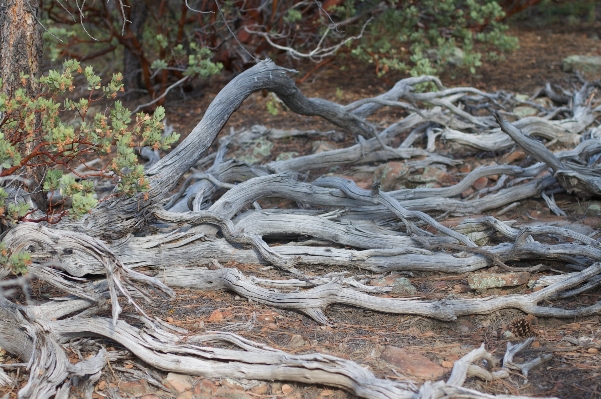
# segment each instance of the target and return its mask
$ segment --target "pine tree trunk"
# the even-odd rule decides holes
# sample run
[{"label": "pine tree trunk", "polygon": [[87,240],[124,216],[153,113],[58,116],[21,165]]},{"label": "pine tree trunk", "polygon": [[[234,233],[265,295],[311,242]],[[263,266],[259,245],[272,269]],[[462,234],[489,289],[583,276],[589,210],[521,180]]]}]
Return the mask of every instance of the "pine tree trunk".
[{"label": "pine tree trunk", "polygon": [[[141,90],[145,88],[142,79],[141,64],[139,58],[139,54],[135,54],[131,50],[135,47],[133,46],[124,46],[123,70],[124,78],[124,84],[128,100],[134,99],[141,96]],[[148,9],[145,1],[131,1],[131,13],[128,18],[131,22],[127,28],[137,38],[141,41],[144,26],[148,13]]]},{"label": "pine tree trunk", "polygon": [[[43,53],[42,28],[39,22],[39,5],[38,1],[20,0],[0,0],[0,75],[3,83],[0,89],[6,93],[12,93],[19,88],[23,88],[28,96],[35,97],[39,92],[39,85],[37,81],[41,74],[41,68],[43,60]],[[46,194],[43,190],[42,185],[46,167],[27,167],[27,177],[32,180],[29,189],[33,199],[39,209],[46,211],[47,203]],[[38,143],[42,132],[40,131],[34,140],[26,144],[28,153]],[[22,81],[21,75],[30,75],[26,81]]]}]

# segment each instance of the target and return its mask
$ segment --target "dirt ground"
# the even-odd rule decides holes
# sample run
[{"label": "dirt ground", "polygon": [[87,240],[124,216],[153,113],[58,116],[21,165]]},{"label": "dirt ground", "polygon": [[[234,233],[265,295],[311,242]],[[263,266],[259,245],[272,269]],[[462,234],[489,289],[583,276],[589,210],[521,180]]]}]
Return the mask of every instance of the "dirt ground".
[{"label": "dirt ground", "polygon": [[[518,310],[503,310],[490,315],[463,317],[454,322],[443,322],[421,317],[382,314],[344,306],[332,306],[325,311],[333,326],[323,326],[298,313],[270,308],[248,301],[228,292],[201,292],[180,289],[175,300],[157,300],[144,306],[150,315],[159,317],[171,324],[188,329],[191,334],[214,330],[227,330],[282,350],[294,353],[321,352],[352,360],[368,368],[381,378],[410,380],[421,386],[425,379],[382,360],[380,356],[387,346],[395,346],[423,356],[444,369],[443,378],[448,378],[453,362],[482,344],[498,358],[502,358],[508,342],[502,335],[511,321],[526,316]],[[551,361],[532,370],[527,380],[518,372],[511,373],[511,378],[490,382],[469,378],[465,386],[488,393],[573,398],[601,398],[599,378],[601,371],[601,326],[599,316],[578,319],[539,319],[534,326],[536,337],[534,349],[554,353]],[[570,76],[561,71],[561,60],[568,55],[601,55],[601,40],[592,36],[601,26],[591,26],[532,28],[513,28],[511,32],[520,38],[520,49],[501,62],[484,65],[475,76],[459,71],[453,80],[450,73],[441,77],[445,86],[472,86],[488,91],[503,90],[530,94],[549,81],[569,87]],[[307,97],[319,97],[343,103],[384,92],[402,76],[388,76],[384,79],[376,79],[374,71],[366,66],[349,65],[343,73],[335,62],[316,71],[299,87]],[[561,193],[556,197],[557,203],[568,215],[565,219],[553,216],[542,200],[530,199],[499,218],[524,223],[534,220],[553,220],[559,223],[581,225],[590,232],[601,227],[598,215],[591,209],[598,209],[598,201],[579,202],[573,197]],[[221,388],[220,395],[239,398],[295,397],[300,398],[351,398],[348,393],[336,389],[292,383],[263,383],[248,387],[228,380],[196,381],[207,386],[211,397]],[[332,130],[332,126],[313,118],[298,116],[281,108],[276,116],[267,112],[267,103],[272,98],[256,92],[233,115],[224,131],[237,130],[260,124],[273,128]],[[417,289],[419,298],[435,300],[454,295],[466,298],[476,298],[497,294],[533,292],[526,285],[506,290],[479,292],[468,289],[467,274],[451,275],[417,272],[405,275]],[[189,132],[199,119],[215,94],[227,81],[215,80],[205,88],[202,97],[168,105],[168,119],[179,133]],[[95,397],[105,397],[110,387],[118,388],[122,397],[136,396],[130,385],[140,384],[132,370],[144,370],[146,366],[128,358],[113,365],[97,383]],[[304,155],[314,150],[312,141],[300,139],[276,143],[266,162],[274,159],[281,152],[294,151]],[[601,293],[597,288],[564,303],[554,302],[555,306],[577,307],[590,305],[601,300]],[[467,168],[474,168],[508,154],[462,154]],[[244,273],[262,277],[275,277],[274,271],[238,264],[227,264],[226,267],[239,267]],[[373,175],[350,168],[339,172],[369,186]],[[377,114],[379,121],[390,123],[404,115],[398,111],[387,111]],[[176,397],[165,389],[152,386],[145,394],[161,397]],[[306,274],[323,274],[337,270],[305,267]],[[355,138],[349,137],[333,144],[339,147],[352,144]],[[167,374],[151,369],[151,373],[159,382]],[[312,65],[302,64],[295,67],[304,75]],[[312,171],[310,180],[325,171]],[[457,176],[461,171],[450,169],[448,173]],[[444,224],[456,223],[455,219],[445,219]],[[558,270],[568,271],[563,265],[557,263]],[[285,60],[278,60],[278,64],[286,66]],[[531,352],[526,359],[539,353]],[[593,80],[601,76],[586,76]],[[9,392],[12,399],[16,389]]]}]

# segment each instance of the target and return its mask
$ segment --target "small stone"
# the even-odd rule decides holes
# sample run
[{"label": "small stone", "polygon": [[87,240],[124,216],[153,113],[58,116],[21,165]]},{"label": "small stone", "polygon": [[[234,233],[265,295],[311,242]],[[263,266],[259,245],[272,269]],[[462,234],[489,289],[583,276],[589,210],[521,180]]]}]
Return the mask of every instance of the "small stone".
[{"label": "small stone", "polygon": [[312,147],[313,153],[317,154],[337,149],[337,147],[335,143],[324,141],[315,141],[312,143]]},{"label": "small stone", "polygon": [[528,314],[526,317],[526,318],[530,323],[534,325],[538,324],[538,318],[535,316],[531,314]]},{"label": "small stone", "polygon": [[441,290],[446,290],[448,287],[447,283],[444,281],[434,281],[429,284],[429,285],[432,290],[440,291]]},{"label": "small stone", "polygon": [[462,164],[459,168],[459,172],[462,173],[470,173],[472,170],[472,165],[470,164]]},{"label": "small stone", "polygon": [[213,394],[208,392],[200,391],[198,392],[194,391],[193,396],[194,399],[210,399],[214,398]]},{"label": "small stone", "polygon": [[264,383],[262,383],[252,388],[251,389],[252,392],[258,395],[264,395],[268,393],[268,386]]},{"label": "small stone", "polygon": [[409,174],[410,170],[405,163],[397,162],[389,162],[385,164],[378,167],[375,171],[373,177],[373,181],[377,180],[381,182],[381,189],[384,191],[389,191],[394,190],[400,188],[401,181],[405,176]]},{"label": "small stone", "polygon": [[599,350],[596,348],[590,348],[586,351],[590,354],[595,354],[599,353]]},{"label": "small stone", "polygon": [[118,384],[119,389],[124,392],[137,397],[147,394],[149,394],[153,391],[145,380],[140,380],[136,381],[123,381]]},{"label": "small stone", "polygon": [[490,235],[485,232],[474,231],[474,232],[467,233],[467,237],[479,246],[483,246],[489,243],[489,236]]},{"label": "small stone", "polygon": [[293,387],[287,384],[283,384],[281,389],[283,394],[286,395],[288,395],[294,391]]},{"label": "small stone", "polygon": [[541,346],[539,341],[536,341],[530,346],[535,349],[537,348],[541,348],[539,347]]},{"label": "small stone", "polygon": [[512,286],[518,286],[523,284],[527,284],[530,278],[530,273],[526,272],[514,272],[510,273],[479,273],[471,274],[468,278],[468,284],[473,289],[482,290],[492,288],[496,288]]},{"label": "small stone", "polygon": [[475,328],[475,326],[469,320],[465,319],[461,319],[458,323],[457,328],[460,333],[465,334],[472,332]]},{"label": "small stone", "polygon": [[598,228],[601,227],[601,218],[597,217],[587,217],[583,219],[582,218],[581,222],[586,225],[594,228]]},{"label": "small stone", "polygon": [[204,380],[200,380],[197,384],[197,386],[201,387],[204,390],[210,391],[212,393],[218,388],[216,384],[212,381],[207,379],[202,379]]},{"label": "small stone", "polygon": [[392,293],[397,294],[415,295],[417,293],[417,289],[411,283],[408,278],[402,277],[398,279],[397,278],[392,287]]},{"label": "small stone", "polygon": [[244,390],[244,387],[238,382],[234,380],[227,378],[221,381],[221,385],[228,388],[238,390]]},{"label": "small stone", "polygon": [[440,55],[438,50],[433,48],[429,48],[431,49],[426,49],[425,52],[426,57],[432,62],[438,63],[436,62],[440,61]]},{"label": "small stone", "polygon": [[194,397],[192,391],[186,391],[184,392],[179,394],[176,398],[177,399],[194,399]]},{"label": "small stone", "polygon": [[463,65],[464,61],[465,55],[464,51],[461,48],[457,47],[453,47],[450,52],[447,56],[447,63],[453,66],[459,66]]},{"label": "small stone", "polygon": [[399,276],[399,275],[394,273],[384,278],[380,278],[372,279],[369,283],[369,285],[374,286],[380,286],[380,287],[384,286],[384,287],[393,285],[396,280]]},{"label": "small stone", "polygon": [[199,381],[194,385],[193,394],[196,399],[209,399],[213,397],[213,393],[218,389],[217,385],[212,381],[207,379],[203,379]]},{"label": "small stone", "polygon": [[367,178],[366,179],[366,180],[361,181],[357,181],[355,182],[358,187],[363,189],[370,190],[373,186],[373,179]]},{"label": "small stone", "polygon": [[570,72],[576,70],[581,71],[585,73],[597,73],[601,72],[601,56],[592,56],[576,55],[572,55],[563,59],[562,64],[562,70],[565,72]]},{"label": "small stone", "polygon": [[504,339],[511,339],[515,338],[515,336],[511,331],[507,330],[503,332],[502,335]]},{"label": "small stone", "polygon": [[294,348],[298,348],[302,347],[306,345],[306,343],[302,337],[301,335],[296,334],[292,336],[288,344],[289,347]]},{"label": "small stone", "polygon": [[461,195],[462,198],[466,198],[470,196],[475,192],[473,188],[468,188],[468,189],[462,192]]},{"label": "small stone", "polygon": [[291,159],[296,157],[300,154],[299,153],[295,151],[290,151],[292,152],[285,152],[281,153],[276,157],[276,161],[283,161]]},{"label": "small stone", "polygon": [[513,109],[513,113],[522,118],[530,116],[535,116],[538,114],[538,110],[536,108],[527,106],[518,106]]},{"label": "small stone", "polygon": [[434,48],[426,49],[425,53],[428,59],[432,62],[438,64],[445,61],[448,65],[455,66],[459,66],[463,65],[465,56],[464,51],[458,47],[454,47],[449,50],[451,51],[446,51],[444,55],[444,59],[442,58],[439,50]]},{"label": "small stone", "polygon": [[441,363],[442,367],[447,368],[452,368],[454,364],[455,363],[448,361],[444,361]]},{"label": "small stone", "polygon": [[186,375],[174,373],[169,373],[166,378],[162,382],[166,387],[174,389],[176,392],[181,393],[187,390],[191,390],[193,386],[193,377]]},{"label": "small stone", "polygon": [[553,104],[552,100],[547,97],[541,97],[534,99],[534,102],[544,107],[548,108],[552,106],[553,106]]},{"label": "small stone", "polygon": [[253,140],[252,145],[252,151],[254,156],[262,158],[269,156],[274,145],[272,142],[262,137],[257,138],[259,139]]},{"label": "small stone", "polygon": [[578,214],[587,217],[597,217],[601,216],[601,203],[598,201],[594,201],[590,200],[584,203],[577,207]]},{"label": "small stone", "polygon": [[518,161],[520,161],[526,157],[526,153],[522,150],[516,150],[511,153],[505,157],[501,159],[501,163],[504,164],[509,164]]},{"label": "small stone", "polygon": [[266,314],[268,315],[261,315],[260,314],[259,319],[266,322],[274,322],[275,320],[275,316],[271,314]]},{"label": "small stone", "polygon": [[244,392],[244,391],[232,389],[225,387],[222,386],[217,389],[214,394],[214,397],[218,397],[230,399],[250,399],[253,397],[252,396]]},{"label": "small stone", "polygon": [[453,286],[453,292],[456,293],[465,293],[470,291],[471,289],[468,285],[464,284],[457,284]]},{"label": "small stone", "polygon": [[538,210],[534,209],[536,210],[532,210],[529,214],[530,214],[530,217],[534,218],[532,219],[537,219],[541,217],[542,216],[542,212]]},{"label": "small stone", "polygon": [[209,317],[208,321],[211,322],[219,322],[223,320],[224,318],[223,314],[222,313],[219,309],[217,309],[213,311]]},{"label": "small stone", "polygon": [[271,383],[271,393],[272,395],[281,392],[281,388],[283,384],[278,382],[273,382],[275,383]]},{"label": "small stone", "polygon": [[319,397],[320,398],[326,398],[334,395],[335,393],[335,391],[331,390],[324,390],[320,392]]},{"label": "small stone", "polygon": [[99,391],[103,391],[106,387],[106,382],[104,379],[97,384],[96,389]]},{"label": "small stone", "polygon": [[527,101],[529,99],[529,95],[528,94],[520,93],[516,93],[515,96],[516,100],[521,101]]},{"label": "small stone", "polygon": [[167,317],[166,319],[168,323],[173,323],[174,319],[173,317]]},{"label": "small stone", "polygon": [[415,183],[421,183],[421,184],[438,182],[444,184],[454,184],[454,177],[442,170],[435,167],[426,167],[421,174],[412,175],[408,177],[408,180]]},{"label": "small stone", "polygon": [[472,186],[476,191],[479,191],[487,187],[488,183],[488,178],[484,176],[475,180]]},{"label": "small stone", "polygon": [[445,371],[442,367],[420,354],[416,353],[410,352],[405,349],[387,345],[381,355],[381,359],[399,368],[401,372],[410,374],[422,379],[435,380],[439,379],[444,375]]}]

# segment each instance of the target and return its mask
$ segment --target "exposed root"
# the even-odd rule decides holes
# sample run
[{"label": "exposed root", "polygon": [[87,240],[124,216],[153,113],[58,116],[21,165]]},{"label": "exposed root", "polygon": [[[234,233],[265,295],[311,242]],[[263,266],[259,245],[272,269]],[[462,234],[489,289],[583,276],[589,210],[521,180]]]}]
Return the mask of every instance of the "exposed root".
[{"label": "exposed root", "polygon": [[[345,105],[304,96],[284,69],[267,60],[235,77],[215,99],[200,122],[178,147],[162,159],[154,157],[146,172],[151,187],[147,197],[111,197],[79,221],[66,218],[54,226],[24,222],[10,227],[3,239],[7,257],[25,250],[33,255],[28,276],[10,280],[12,269],[0,268],[0,347],[28,362],[29,382],[18,392],[21,398],[67,398],[74,384],[89,392],[111,354],[96,342],[97,337],[118,342],[143,361],[157,369],[200,376],[293,381],[339,387],[365,398],[490,398],[485,394],[463,387],[469,376],[490,381],[508,376],[508,368],[518,368],[527,378],[529,370],[550,359],[546,354],[523,364],[513,363],[513,357],[521,347],[509,347],[502,369],[494,369],[493,359],[483,346],[457,361],[448,381],[428,382],[421,386],[377,378],[373,373],[351,361],[320,354],[292,355],[223,331],[195,336],[147,317],[140,299],[151,300],[153,293],[173,296],[172,287],[230,291],[261,304],[300,312],[322,324],[330,323],[324,312],[331,303],[395,314],[420,315],[446,321],[465,315],[486,314],[509,307],[540,317],[573,318],[601,313],[601,303],[567,310],[543,301],[574,296],[601,285],[601,244],[592,235],[542,223],[519,226],[484,214],[498,208],[498,216],[525,199],[541,196],[554,214],[565,215],[552,196],[565,191],[582,197],[601,196],[601,134],[598,128],[589,128],[601,110],[592,104],[589,84],[574,92],[571,102],[548,87],[543,92],[562,109],[535,105],[538,115],[509,122],[498,112],[482,115],[481,109],[503,108],[506,117],[518,100],[505,93],[485,93],[472,88],[444,88],[436,77],[420,77],[401,80],[386,94]],[[250,94],[258,90],[273,91],[289,109],[300,114],[320,116],[358,139],[358,144],[345,148],[252,166],[225,157],[228,146],[239,138],[234,132],[224,140],[216,154],[202,158],[230,116]],[[469,272],[495,265],[510,271],[550,270],[548,259],[568,265],[574,273],[539,278],[537,292],[470,299],[451,297],[438,300],[380,297],[393,289],[368,285],[370,278],[349,276],[347,270]],[[350,165],[402,160],[409,176],[426,167],[457,167],[461,161],[433,152],[441,146],[468,147],[499,151],[511,147],[515,142],[538,162],[526,167],[493,164],[475,169],[448,187],[408,188],[392,191],[360,189],[352,180],[325,175],[310,182],[298,172]],[[254,265],[274,265],[288,274],[281,280],[260,279],[231,267],[208,270],[201,267],[230,261]],[[74,338],[90,337],[95,344],[94,356],[72,365],[62,345]],[[50,300],[34,305],[29,284],[34,278],[68,294],[67,300]],[[408,116],[382,129],[365,119],[384,107],[398,107]],[[285,198],[299,205],[296,209],[262,209],[256,201],[272,197]],[[136,324],[121,316],[120,295],[137,310]],[[436,215],[443,214],[479,215],[450,227]],[[314,275],[312,267],[344,267],[347,271]],[[468,193],[480,178],[496,179],[496,184]],[[426,82],[433,82],[439,90],[420,94],[413,87]],[[572,146],[582,138],[582,142],[568,151],[553,152],[549,149],[557,143]],[[30,201],[28,195],[16,191],[11,202]],[[190,171],[177,194],[167,198],[183,176]],[[284,137],[283,132],[262,130],[274,140]],[[0,368],[0,385],[14,384]],[[414,147],[418,137],[428,138],[426,148]],[[16,287],[22,287],[24,302],[17,305]],[[295,132],[289,135],[315,136],[316,132]],[[523,266],[531,258],[543,264]],[[111,318],[98,316],[111,308]],[[216,200],[218,189],[228,191]],[[554,119],[569,112],[569,119]],[[545,145],[532,137],[550,140]]]}]

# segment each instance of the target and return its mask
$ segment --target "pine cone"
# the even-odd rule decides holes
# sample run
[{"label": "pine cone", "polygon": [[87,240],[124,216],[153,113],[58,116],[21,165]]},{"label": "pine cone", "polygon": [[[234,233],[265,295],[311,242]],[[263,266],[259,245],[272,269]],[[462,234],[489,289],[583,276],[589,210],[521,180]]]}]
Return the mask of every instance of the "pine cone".
[{"label": "pine cone", "polygon": [[532,323],[536,318],[530,315],[523,318],[514,319],[510,324],[508,328],[509,330],[514,336],[522,338],[525,337],[531,337],[536,335]]}]

